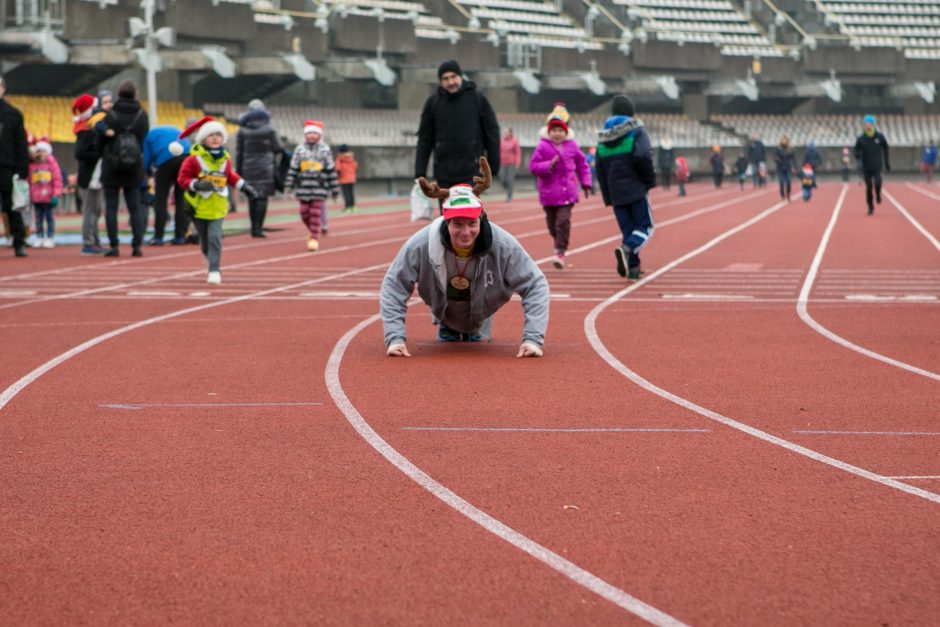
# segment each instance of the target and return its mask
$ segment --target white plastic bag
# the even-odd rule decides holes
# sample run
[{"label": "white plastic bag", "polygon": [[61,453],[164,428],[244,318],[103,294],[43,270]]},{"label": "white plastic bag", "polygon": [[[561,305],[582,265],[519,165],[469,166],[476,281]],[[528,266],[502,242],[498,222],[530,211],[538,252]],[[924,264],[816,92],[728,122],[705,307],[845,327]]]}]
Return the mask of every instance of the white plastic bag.
[{"label": "white plastic bag", "polygon": [[411,211],[411,221],[425,220],[430,221],[434,219],[434,214],[436,206],[436,202],[432,199],[424,195],[418,183],[416,181],[410,195]]},{"label": "white plastic bag", "polygon": [[29,187],[28,182],[17,175],[14,175],[13,180],[12,205],[13,211],[21,212],[25,210],[29,203]]}]

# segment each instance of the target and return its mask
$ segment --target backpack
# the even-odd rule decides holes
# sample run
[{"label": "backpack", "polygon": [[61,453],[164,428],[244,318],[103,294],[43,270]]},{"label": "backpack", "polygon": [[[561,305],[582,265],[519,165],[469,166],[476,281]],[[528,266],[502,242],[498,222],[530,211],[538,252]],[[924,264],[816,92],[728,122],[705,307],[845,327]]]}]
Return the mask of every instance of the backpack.
[{"label": "backpack", "polygon": [[131,124],[116,136],[109,146],[105,157],[112,170],[119,173],[135,171],[140,167],[142,155],[140,144],[132,130],[143,111],[139,110]]}]

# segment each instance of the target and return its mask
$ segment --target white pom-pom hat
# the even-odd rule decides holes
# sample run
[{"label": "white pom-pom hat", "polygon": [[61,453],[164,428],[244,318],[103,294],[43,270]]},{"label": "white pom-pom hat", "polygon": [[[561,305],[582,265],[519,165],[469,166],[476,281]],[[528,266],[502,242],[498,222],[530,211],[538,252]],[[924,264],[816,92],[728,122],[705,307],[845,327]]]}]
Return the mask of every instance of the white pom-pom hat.
[{"label": "white pom-pom hat", "polygon": [[223,143],[227,142],[228,136],[224,125],[210,116],[205,117],[189,126],[180,134],[179,139],[182,139],[194,134],[193,140],[197,143],[202,144],[206,138],[214,134],[221,134],[223,139]]}]

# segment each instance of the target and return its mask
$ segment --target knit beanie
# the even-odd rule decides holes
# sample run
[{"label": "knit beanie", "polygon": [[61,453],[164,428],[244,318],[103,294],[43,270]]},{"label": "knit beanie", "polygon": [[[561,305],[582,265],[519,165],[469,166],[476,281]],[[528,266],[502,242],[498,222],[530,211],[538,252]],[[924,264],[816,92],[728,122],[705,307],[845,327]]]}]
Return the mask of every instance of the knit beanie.
[{"label": "knit beanie", "polygon": [[564,103],[555,103],[554,108],[547,118],[547,126],[549,129],[554,126],[560,126],[567,132],[570,130],[568,125],[570,118],[569,112],[568,112]]},{"label": "knit beanie", "polygon": [[619,115],[624,116],[633,117],[635,113],[635,109],[634,104],[630,98],[625,95],[618,95],[613,98],[611,109],[611,114],[615,116]]},{"label": "knit beanie", "polygon": [[449,60],[440,64],[437,71],[439,81],[445,73],[452,72],[458,75],[458,76],[462,76],[462,72],[460,67],[456,60]]}]

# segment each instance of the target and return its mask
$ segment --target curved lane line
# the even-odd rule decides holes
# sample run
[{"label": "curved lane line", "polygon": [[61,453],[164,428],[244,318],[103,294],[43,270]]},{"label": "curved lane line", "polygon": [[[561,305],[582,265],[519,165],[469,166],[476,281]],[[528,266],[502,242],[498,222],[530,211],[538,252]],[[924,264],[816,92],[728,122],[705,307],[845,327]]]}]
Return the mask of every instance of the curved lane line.
[{"label": "curved lane line", "polygon": [[596,327],[597,318],[604,310],[641,286],[686,261],[708,250],[717,244],[765,218],[785,206],[786,202],[781,202],[652,273],[640,281],[613,295],[595,307],[585,319],[584,327],[587,338],[600,357],[619,373],[640,387],[675,404],[719,423],[790,451],[857,476],[918,497],[940,505],[940,495],[909,485],[833,458],[747,425],[705,408],[655,385],[626,366],[608,350],[599,337]]},{"label": "curved lane line", "polygon": [[140,328],[192,313],[289,290],[385,268],[388,264],[378,264],[368,267],[270,289],[191,307],[153,317],[127,325],[90,339],[57,356],[39,366],[5,389],[0,395],[0,411],[20,392],[38,379],[47,372],[83,352],[108,340]]},{"label": "curved lane line", "polygon": [[837,344],[870,358],[904,370],[940,382],[940,374],[929,371],[886,356],[858,345],[836,334],[813,319],[808,312],[808,301],[811,290],[836,223],[849,187],[843,184],[842,192],[839,197],[828,225],[823,234],[820,243],[797,300],[796,311],[801,320],[824,337]]},{"label": "curved lane line", "polygon": [[346,396],[339,378],[339,371],[343,357],[352,340],[364,329],[380,319],[380,314],[364,320],[347,332],[334,347],[328,362],[325,377],[327,388],[336,405],[350,424],[363,439],[389,462],[413,481],[444,503],[483,528],[578,584],[627,611],[655,625],[679,626],[683,623],[594,575],[479,509],[432,478],[391,446],[372,428]]}]

